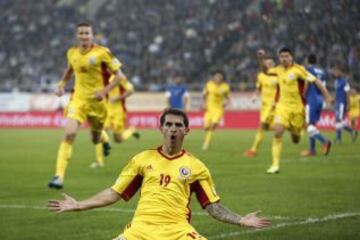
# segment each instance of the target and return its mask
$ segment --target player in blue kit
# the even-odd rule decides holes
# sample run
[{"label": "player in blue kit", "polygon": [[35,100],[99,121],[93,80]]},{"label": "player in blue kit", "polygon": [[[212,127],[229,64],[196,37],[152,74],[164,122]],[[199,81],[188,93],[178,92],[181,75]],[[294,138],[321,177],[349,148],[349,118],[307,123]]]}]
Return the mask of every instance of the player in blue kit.
[{"label": "player in blue kit", "polygon": [[190,97],[186,87],[183,83],[183,77],[181,76],[176,76],[173,81],[173,83],[168,86],[165,95],[167,99],[167,106],[171,108],[180,109],[178,110],[188,111],[190,107]]},{"label": "player in blue kit", "polygon": [[336,138],[335,143],[341,143],[341,137],[343,128],[347,132],[351,134],[352,142],[355,142],[358,134],[357,130],[352,129],[345,120],[346,113],[349,109],[350,87],[345,75],[343,65],[336,65],[334,70],[335,80],[335,87],[336,95],[335,99],[336,103],[335,108],[336,108],[335,112],[336,118],[335,122],[336,134]]},{"label": "player in blue kit", "polygon": [[[323,152],[326,156],[328,154],[331,148],[331,141],[327,140],[320,132],[316,125],[320,118],[323,106],[323,97],[321,92],[314,83],[309,83],[305,94],[306,102],[306,109],[305,107],[306,117],[307,131],[309,135],[309,144],[310,142],[309,150],[302,151],[302,156],[308,157],[316,155],[316,141],[319,141],[322,145]],[[317,59],[316,54],[310,54],[307,59],[308,63],[307,69],[311,74],[315,76],[322,82],[324,86],[326,85],[325,78],[325,74],[324,70],[317,66],[316,67]]]}]

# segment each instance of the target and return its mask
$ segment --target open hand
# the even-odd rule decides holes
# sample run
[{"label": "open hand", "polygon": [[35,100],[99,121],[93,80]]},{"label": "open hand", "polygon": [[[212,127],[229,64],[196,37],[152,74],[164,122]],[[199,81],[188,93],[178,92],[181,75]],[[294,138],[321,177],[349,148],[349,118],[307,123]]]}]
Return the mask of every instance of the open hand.
[{"label": "open hand", "polygon": [[57,87],[55,91],[55,94],[59,97],[63,96],[64,95],[64,91],[65,92],[63,87]]},{"label": "open hand", "polygon": [[241,218],[240,223],[241,225],[249,227],[258,228],[262,228],[267,227],[271,225],[271,220],[267,218],[260,217],[256,216],[262,211],[255,211],[257,212],[250,213],[245,216]]},{"label": "open hand", "polygon": [[79,210],[79,206],[77,201],[75,199],[64,193],[62,195],[64,196],[64,200],[49,200],[47,206],[49,210],[54,212],[57,213],[61,213],[66,212]]},{"label": "open hand", "polygon": [[100,101],[106,97],[106,94],[102,91],[97,91],[99,92],[95,92],[95,98]]}]

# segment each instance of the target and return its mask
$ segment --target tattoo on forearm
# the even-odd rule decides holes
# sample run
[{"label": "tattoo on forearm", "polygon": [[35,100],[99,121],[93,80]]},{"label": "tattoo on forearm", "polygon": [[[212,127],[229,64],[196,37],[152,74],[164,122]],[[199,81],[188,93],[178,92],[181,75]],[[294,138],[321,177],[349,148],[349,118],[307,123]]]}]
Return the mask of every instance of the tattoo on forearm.
[{"label": "tattoo on forearm", "polygon": [[210,215],[214,218],[218,220],[223,222],[228,223],[239,225],[240,224],[241,216],[233,212],[225,207],[219,203],[214,203],[209,205],[208,205],[206,209],[209,214]]}]

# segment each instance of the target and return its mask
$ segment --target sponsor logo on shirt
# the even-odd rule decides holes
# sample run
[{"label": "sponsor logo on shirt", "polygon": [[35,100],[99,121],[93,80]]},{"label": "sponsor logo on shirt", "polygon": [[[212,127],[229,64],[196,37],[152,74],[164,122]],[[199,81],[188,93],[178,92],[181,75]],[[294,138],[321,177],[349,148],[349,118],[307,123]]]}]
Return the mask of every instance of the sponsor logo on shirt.
[{"label": "sponsor logo on shirt", "polygon": [[89,60],[89,64],[92,65],[94,65],[96,62],[96,57],[94,56],[90,56]]}]

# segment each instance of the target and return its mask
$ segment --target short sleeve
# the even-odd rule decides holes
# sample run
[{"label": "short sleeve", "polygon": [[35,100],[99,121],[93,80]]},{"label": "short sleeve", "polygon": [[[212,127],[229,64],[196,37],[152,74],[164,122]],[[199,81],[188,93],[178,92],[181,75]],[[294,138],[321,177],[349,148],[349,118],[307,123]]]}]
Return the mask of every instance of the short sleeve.
[{"label": "short sleeve", "polygon": [[108,68],[111,72],[115,72],[120,69],[120,68],[122,65],[120,61],[115,57],[112,54],[109,49],[105,49],[104,53],[102,57],[102,61]]},{"label": "short sleeve", "polygon": [[226,84],[224,96],[227,97],[231,96],[230,95],[230,86],[227,84]]},{"label": "short sleeve", "polygon": [[127,91],[134,91],[134,87],[132,83],[130,83],[127,79],[123,79],[120,81],[120,85]]},{"label": "short sleeve", "polygon": [[116,192],[126,201],[127,201],[132,198],[132,197],[142,185],[142,181],[143,177],[142,178],[141,170],[136,161],[136,157],[134,157],[125,167],[120,174],[115,183],[111,188]]},{"label": "short sleeve", "polygon": [[347,92],[351,91],[350,90],[350,87],[349,83],[346,82],[344,87],[344,91]]},{"label": "short sleeve", "polygon": [[196,177],[195,181],[191,184],[191,191],[195,193],[198,200],[203,209],[205,209],[208,205],[212,203],[219,202],[220,198],[217,194],[215,188],[211,175],[208,169],[204,166],[200,173]]},{"label": "short sleeve", "polygon": [[297,69],[298,69],[299,78],[300,78],[306,81],[310,82],[314,82],[316,79],[316,77],[308,71],[303,66],[299,65]]},{"label": "short sleeve", "polygon": [[203,95],[206,95],[209,91],[209,81],[205,86],[203,90]]},{"label": "short sleeve", "polygon": [[261,89],[262,85],[260,75],[258,74],[256,78],[256,87],[257,89]]},{"label": "short sleeve", "polygon": [[72,67],[71,64],[71,58],[72,52],[72,48],[71,48],[67,50],[66,55],[68,65]]}]

